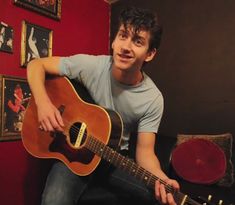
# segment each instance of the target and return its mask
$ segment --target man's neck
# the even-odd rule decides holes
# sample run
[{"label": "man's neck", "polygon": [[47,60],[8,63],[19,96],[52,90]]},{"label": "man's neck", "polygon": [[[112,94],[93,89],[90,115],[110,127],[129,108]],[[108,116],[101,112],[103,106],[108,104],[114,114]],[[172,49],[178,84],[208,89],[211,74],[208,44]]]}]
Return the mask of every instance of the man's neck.
[{"label": "man's neck", "polygon": [[117,80],[119,83],[127,85],[136,85],[140,83],[141,81],[142,83],[143,77],[143,73],[139,70],[132,72],[133,71],[128,71],[115,68],[113,68],[112,71],[112,75],[116,81]]}]

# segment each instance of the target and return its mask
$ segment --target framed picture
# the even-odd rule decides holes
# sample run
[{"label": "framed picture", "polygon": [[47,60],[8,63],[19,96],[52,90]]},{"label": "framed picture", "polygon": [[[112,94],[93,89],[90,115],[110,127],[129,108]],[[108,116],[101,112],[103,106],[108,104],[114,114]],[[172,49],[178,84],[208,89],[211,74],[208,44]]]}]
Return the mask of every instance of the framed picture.
[{"label": "framed picture", "polygon": [[48,17],[52,18],[56,20],[60,20],[61,18],[61,0],[13,0],[14,4],[15,4],[22,7],[39,13]]},{"label": "framed picture", "polygon": [[21,65],[22,67],[26,67],[27,65],[32,59],[45,57],[52,56],[52,34],[53,34],[52,30],[33,24],[23,20],[22,24],[21,45]]},{"label": "framed picture", "polygon": [[9,52],[9,53],[13,53],[13,31],[12,27],[8,26],[6,23],[2,22],[0,22],[0,51]]},{"label": "framed picture", "polygon": [[29,86],[26,80],[26,79],[15,77],[10,76],[0,75],[0,85],[1,90],[0,103],[1,101],[0,114],[1,118],[0,123],[1,127],[0,134],[0,141],[4,141],[20,139],[21,138],[20,133],[22,128],[22,124],[26,107],[31,96],[31,94]]}]

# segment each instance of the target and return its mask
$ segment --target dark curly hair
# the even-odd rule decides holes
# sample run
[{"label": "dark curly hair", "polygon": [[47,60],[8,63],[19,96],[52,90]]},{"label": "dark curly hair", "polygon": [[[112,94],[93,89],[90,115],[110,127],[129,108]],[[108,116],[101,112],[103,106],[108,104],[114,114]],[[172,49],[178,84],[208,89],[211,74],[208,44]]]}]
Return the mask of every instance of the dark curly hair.
[{"label": "dark curly hair", "polygon": [[158,21],[157,15],[148,10],[139,8],[131,7],[129,7],[121,11],[119,19],[119,26],[124,25],[125,30],[129,26],[133,27],[135,33],[137,33],[141,30],[150,31],[151,38],[150,39],[149,46],[149,50],[151,50],[155,48],[158,49],[160,45],[162,31],[162,27],[160,25]]}]

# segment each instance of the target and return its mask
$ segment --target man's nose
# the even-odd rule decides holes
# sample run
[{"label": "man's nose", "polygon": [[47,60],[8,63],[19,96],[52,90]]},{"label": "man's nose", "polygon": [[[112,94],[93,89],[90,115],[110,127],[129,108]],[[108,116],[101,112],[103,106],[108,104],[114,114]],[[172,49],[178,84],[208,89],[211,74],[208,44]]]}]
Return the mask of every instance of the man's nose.
[{"label": "man's nose", "polygon": [[122,47],[121,45],[122,50],[126,51],[130,51],[132,47],[132,42],[130,38],[126,39],[124,42],[123,40]]}]

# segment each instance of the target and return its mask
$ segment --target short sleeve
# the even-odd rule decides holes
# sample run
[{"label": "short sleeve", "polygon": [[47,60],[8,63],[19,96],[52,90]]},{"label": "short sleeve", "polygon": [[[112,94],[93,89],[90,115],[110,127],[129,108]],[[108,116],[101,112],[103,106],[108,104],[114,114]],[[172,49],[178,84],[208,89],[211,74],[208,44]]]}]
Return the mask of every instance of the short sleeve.
[{"label": "short sleeve", "polygon": [[160,93],[157,97],[149,106],[143,117],[140,119],[138,128],[138,132],[152,132],[157,133],[158,131],[161,120],[163,114],[164,106],[164,102],[163,97]]},{"label": "short sleeve", "polygon": [[71,56],[67,57],[62,57],[60,60],[59,67],[59,71],[60,75],[64,75],[72,79],[81,76],[81,75],[88,76],[93,73],[99,62],[100,58],[96,56],[83,54],[79,54]]}]

